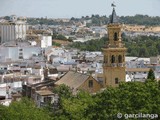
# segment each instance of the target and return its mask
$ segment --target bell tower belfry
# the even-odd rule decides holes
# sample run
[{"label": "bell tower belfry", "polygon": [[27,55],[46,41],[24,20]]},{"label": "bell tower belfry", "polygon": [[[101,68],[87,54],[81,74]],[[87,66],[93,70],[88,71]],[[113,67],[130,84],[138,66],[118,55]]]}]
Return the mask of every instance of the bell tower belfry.
[{"label": "bell tower belfry", "polygon": [[126,50],[127,50],[122,42],[121,36],[122,32],[122,26],[118,21],[115,10],[115,6],[116,5],[112,4],[113,10],[110,20],[110,22],[107,26],[108,31],[108,35],[109,41],[103,49],[102,47],[104,58],[103,69],[104,79],[103,83],[104,87],[112,86],[113,87],[117,87],[120,82],[125,81],[126,72],[125,71],[125,58]]}]

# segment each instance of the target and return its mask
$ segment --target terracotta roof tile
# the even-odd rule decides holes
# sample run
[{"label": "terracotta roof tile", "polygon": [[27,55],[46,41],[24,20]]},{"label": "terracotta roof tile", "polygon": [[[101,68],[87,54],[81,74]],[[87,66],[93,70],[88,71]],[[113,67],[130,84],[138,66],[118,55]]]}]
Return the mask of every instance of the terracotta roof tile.
[{"label": "terracotta roof tile", "polygon": [[80,85],[84,83],[89,77],[88,75],[83,74],[71,71],[70,71],[66,73],[60,80],[55,83],[57,85],[65,84],[66,85],[70,87],[71,88],[77,89]]}]

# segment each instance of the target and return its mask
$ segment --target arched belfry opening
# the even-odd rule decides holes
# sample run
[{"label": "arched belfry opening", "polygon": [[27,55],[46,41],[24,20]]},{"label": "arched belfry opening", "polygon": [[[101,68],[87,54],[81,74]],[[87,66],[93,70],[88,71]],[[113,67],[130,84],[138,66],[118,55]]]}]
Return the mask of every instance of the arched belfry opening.
[{"label": "arched belfry opening", "polygon": [[122,56],[120,54],[118,57],[118,62],[121,63],[122,63]]},{"label": "arched belfry opening", "polygon": [[113,54],[111,58],[111,63],[115,63],[115,56]]},{"label": "arched belfry opening", "polygon": [[118,35],[116,31],[114,34],[114,41],[118,41]]}]

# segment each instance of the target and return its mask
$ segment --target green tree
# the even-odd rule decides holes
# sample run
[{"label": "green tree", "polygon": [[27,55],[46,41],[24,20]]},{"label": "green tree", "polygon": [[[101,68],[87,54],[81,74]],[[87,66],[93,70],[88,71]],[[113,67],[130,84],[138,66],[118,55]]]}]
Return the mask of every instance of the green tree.
[{"label": "green tree", "polygon": [[[0,114],[1,112],[0,116],[3,116],[0,118],[4,118],[1,120],[50,120],[51,118],[47,112],[42,109],[36,107],[33,101],[30,100],[26,98],[23,98],[21,101],[17,102],[15,102],[11,103],[9,107],[0,106]],[[3,113],[2,111],[3,109]]]},{"label": "green tree", "polygon": [[60,34],[58,34],[56,38],[57,39],[62,40],[66,40],[68,39],[64,36]]},{"label": "green tree", "polygon": [[[57,93],[61,96],[61,107],[57,110],[52,113],[53,115],[52,119],[59,120],[72,120],[70,119],[79,120],[118,120],[117,115],[118,113],[127,114],[143,113],[144,114],[159,114],[160,112],[160,95],[159,97],[160,91],[160,82],[155,81],[151,80],[147,80],[145,83],[139,82],[134,82],[120,83],[119,87],[114,88],[110,87],[94,95],[92,95],[83,91],[79,91],[77,94],[73,95],[72,96],[71,91],[67,86],[63,85],[58,87],[53,91]],[[123,116],[122,120],[126,119]]]},{"label": "green tree", "polygon": [[147,79],[154,80],[155,80],[155,75],[153,70],[151,69],[150,69],[148,74]]},{"label": "green tree", "polygon": [[67,86],[63,84],[59,86],[58,86],[53,89],[53,93],[55,93],[59,95],[59,97],[63,98],[67,98],[72,97],[72,90]]},{"label": "green tree", "polygon": [[63,111],[66,111],[64,112],[63,112],[69,119],[80,120],[88,120],[90,119],[86,116],[88,115],[87,110],[91,108],[90,107],[94,104],[94,100],[90,94],[83,91],[80,91],[78,94],[73,97],[69,99],[62,99],[63,102],[62,103]]},{"label": "green tree", "polygon": [[55,33],[53,33],[52,38],[52,39],[56,39],[57,38],[57,34]]},{"label": "green tree", "polygon": [[64,85],[61,85],[57,87],[52,91],[55,93],[59,94],[60,98],[60,105],[59,109],[53,112],[54,115],[53,116],[54,119],[58,119],[59,120],[59,119],[72,120],[70,119],[77,120],[86,120],[88,119],[86,115],[87,115],[87,109],[90,109],[90,105],[91,107],[94,103],[94,100],[92,96],[88,93],[83,91],[79,91],[77,94],[73,95],[72,96],[72,92],[70,88]]},{"label": "green tree", "polygon": [[[133,38],[128,36],[123,35],[123,40],[125,44],[125,45],[127,48],[127,56],[131,56],[144,57],[156,56],[156,55],[160,54],[160,41],[159,43],[160,37],[150,36],[138,36]],[[108,41],[108,39],[107,37],[103,37],[103,38],[95,40],[88,41],[83,43],[77,42],[76,43],[72,43],[72,45],[70,45],[70,47],[77,48],[81,50],[94,51],[99,51],[103,50],[101,48],[105,46],[107,41]]]},{"label": "green tree", "polygon": [[[117,115],[117,113],[128,114],[142,113],[146,114],[150,114],[154,113],[155,114],[159,114],[160,112],[160,96],[159,98],[160,90],[159,83],[158,83],[155,81],[147,81],[146,83],[138,82],[134,82],[122,83],[116,88],[108,88],[102,92],[95,95],[94,98],[95,103],[87,110],[88,114],[86,116],[91,120],[99,119],[100,120],[118,120]],[[124,118],[122,118],[122,120],[126,119]]]},{"label": "green tree", "polygon": [[6,20],[10,20],[10,16],[5,16],[4,19]]},{"label": "green tree", "polygon": [[61,44],[53,41],[52,44],[53,45],[57,46],[58,47],[62,46],[61,45]]}]

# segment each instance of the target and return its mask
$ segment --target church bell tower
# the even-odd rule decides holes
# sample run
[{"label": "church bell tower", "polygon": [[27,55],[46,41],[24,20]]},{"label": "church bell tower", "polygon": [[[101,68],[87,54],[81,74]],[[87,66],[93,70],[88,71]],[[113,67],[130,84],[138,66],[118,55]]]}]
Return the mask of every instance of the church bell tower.
[{"label": "church bell tower", "polygon": [[105,88],[109,86],[114,87],[118,86],[119,83],[125,81],[126,72],[125,71],[125,58],[126,50],[127,50],[122,42],[121,33],[122,35],[122,26],[118,21],[115,10],[115,6],[116,5],[112,4],[113,10],[110,20],[110,22],[107,26],[108,31],[108,35],[109,41],[104,48],[102,48],[104,56],[103,70],[104,78],[103,84]]}]

